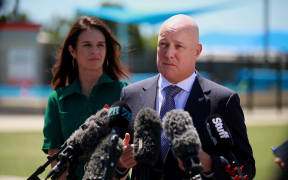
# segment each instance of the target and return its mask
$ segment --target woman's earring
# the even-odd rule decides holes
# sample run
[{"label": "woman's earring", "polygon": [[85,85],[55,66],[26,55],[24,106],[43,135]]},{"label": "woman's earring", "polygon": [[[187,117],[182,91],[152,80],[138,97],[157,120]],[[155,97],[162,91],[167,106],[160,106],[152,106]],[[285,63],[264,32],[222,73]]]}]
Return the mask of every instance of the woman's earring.
[{"label": "woman's earring", "polygon": [[105,61],[105,66],[108,67],[109,66],[109,62],[108,59],[105,59],[104,63]]},{"label": "woman's earring", "polygon": [[72,63],[73,68],[75,68],[77,65],[77,61],[73,56]]}]

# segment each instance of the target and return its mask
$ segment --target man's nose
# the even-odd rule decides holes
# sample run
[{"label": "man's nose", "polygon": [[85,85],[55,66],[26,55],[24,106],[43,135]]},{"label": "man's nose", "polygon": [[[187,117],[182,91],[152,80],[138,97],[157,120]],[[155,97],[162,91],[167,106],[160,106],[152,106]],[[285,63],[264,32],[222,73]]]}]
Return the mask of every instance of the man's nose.
[{"label": "man's nose", "polygon": [[169,46],[166,50],[166,51],[165,55],[167,59],[173,59],[175,56],[175,49],[173,47]]}]

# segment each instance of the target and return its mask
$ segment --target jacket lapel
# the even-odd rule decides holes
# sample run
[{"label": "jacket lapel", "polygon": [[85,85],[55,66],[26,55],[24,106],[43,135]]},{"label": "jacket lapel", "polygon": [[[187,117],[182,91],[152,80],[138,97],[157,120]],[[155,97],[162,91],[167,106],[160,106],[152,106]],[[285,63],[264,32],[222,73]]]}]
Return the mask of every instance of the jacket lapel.
[{"label": "jacket lapel", "polygon": [[152,77],[147,83],[143,85],[143,90],[141,94],[141,98],[140,98],[142,101],[142,107],[149,107],[155,110],[156,108],[156,99],[158,83],[159,75],[155,75],[157,76]]},{"label": "jacket lapel", "polygon": [[199,135],[201,142],[207,141],[208,139],[208,142],[210,138],[208,134],[209,133],[204,133],[202,132],[206,132],[206,124],[205,122],[207,118],[210,114],[211,113],[210,104],[210,100],[209,95],[211,91],[211,89],[205,86],[205,81],[207,81],[198,74],[197,72],[197,76],[195,80],[186,104],[184,110],[188,111],[191,116],[193,120],[193,123]]},{"label": "jacket lapel", "polygon": [[210,89],[205,89],[205,86],[203,80],[204,80],[198,73],[197,75],[192,88],[186,104],[184,109],[190,113],[195,119],[199,119],[199,117],[203,117],[203,116],[207,115],[207,112],[210,112],[210,108],[209,103],[210,105],[210,99],[208,95],[211,91]]}]

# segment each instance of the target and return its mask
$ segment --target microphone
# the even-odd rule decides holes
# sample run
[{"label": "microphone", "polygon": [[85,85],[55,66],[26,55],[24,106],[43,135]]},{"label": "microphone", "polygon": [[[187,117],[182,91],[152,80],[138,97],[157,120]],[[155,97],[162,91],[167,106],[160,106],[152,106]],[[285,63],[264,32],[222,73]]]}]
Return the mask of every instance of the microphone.
[{"label": "microphone", "polygon": [[233,139],[227,125],[220,115],[216,114],[208,117],[206,121],[206,125],[208,133],[213,143],[216,148],[218,155],[223,155],[231,166],[233,168],[237,167],[237,172],[240,177],[244,180],[244,176],[239,167],[239,164],[236,157],[235,156],[232,152],[233,143]]},{"label": "microphone", "polygon": [[[111,134],[105,138],[99,145],[95,150],[85,168],[85,172],[83,178],[83,180],[112,180],[114,176],[117,163],[119,160],[123,150],[124,144],[123,145],[123,140],[120,138],[116,138]],[[113,141],[110,140],[113,139]]]},{"label": "microphone", "polygon": [[162,120],[163,122],[162,124],[164,132],[167,138],[172,144],[172,151],[176,158],[180,159],[183,163],[186,176],[192,179],[201,179],[201,173],[203,168],[201,164],[200,160],[198,156],[201,146],[201,142],[200,141],[199,136],[195,128],[191,117],[187,111],[181,110],[173,110],[166,113]]},{"label": "microphone", "polygon": [[114,103],[108,111],[105,107],[94,115],[88,118],[82,126],[78,129],[67,139],[66,144],[67,144],[63,151],[59,153],[58,158],[58,163],[52,169],[45,179],[47,179],[50,177],[56,178],[60,176],[71,164],[74,161],[81,155],[90,155],[101,141],[105,137],[112,131],[113,134],[124,136],[125,132],[127,131],[129,122],[131,118],[131,110],[128,105],[120,101]]},{"label": "microphone", "polygon": [[74,132],[67,140],[67,145],[70,146],[77,148],[78,153],[82,155],[89,155],[95,148],[99,143],[101,139],[111,132],[111,129],[109,125],[109,116],[108,112],[109,112],[107,109],[103,108],[103,109],[97,112],[96,115],[93,115],[88,118],[85,123],[81,125],[79,129]]},{"label": "microphone", "polygon": [[114,104],[108,111],[109,122],[108,125],[112,128],[112,132],[107,136],[95,150],[91,157],[86,169],[85,168],[85,173],[83,179],[107,180],[111,180],[114,176],[115,169],[121,155],[124,146],[123,141],[120,137],[124,137],[125,133],[127,132],[129,123],[131,118],[131,109],[126,103],[119,101]]},{"label": "microphone", "polygon": [[125,103],[121,101],[118,101],[111,106],[108,111],[109,123],[109,127],[113,128],[112,129],[112,134],[113,132],[116,136],[117,135],[123,139],[124,139],[125,135],[125,134],[128,130],[128,127],[131,120],[131,110],[129,106]]},{"label": "microphone", "polygon": [[66,141],[61,147],[61,149],[59,150],[57,158],[58,160],[57,164],[54,166],[45,179],[51,178],[52,179],[56,179],[70,166],[72,162],[77,160],[80,155],[86,155],[90,153],[98,144],[100,140],[108,134],[111,130],[108,125],[108,109],[103,108],[94,115],[90,116]]},{"label": "microphone", "polygon": [[228,152],[230,152],[232,148],[233,144],[233,140],[230,132],[227,126],[223,120],[220,115],[215,114],[208,117],[206,121],[206,125],[208,133],[213,143],[217,150],[217,153]]},{"label": "microphone", "polygon": [[134,146],[134,158],[137,164],[141,164],[140,173],[140,180],[146,180],[150,179],[149,175],[149,171],[156,163],[159,157],[161,149],[160,147],[161,141],[161,129],[160,118],[156,112],[156,111],[150,108],[145,108],[140,110],[136,116],[134,124],[134,140],[133,138]]}]

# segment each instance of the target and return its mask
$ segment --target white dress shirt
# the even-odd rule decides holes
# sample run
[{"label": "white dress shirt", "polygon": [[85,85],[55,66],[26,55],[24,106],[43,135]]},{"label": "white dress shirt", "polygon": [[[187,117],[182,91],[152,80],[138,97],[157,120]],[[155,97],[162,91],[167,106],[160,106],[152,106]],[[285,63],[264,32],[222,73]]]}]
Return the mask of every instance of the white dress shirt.
[{"label": "white dress shirt", "polygon": [[168,86],[171,85],[175,85],[181,88],[182,90],[174,97],[175,105],[176,109],[184,109],[185,106],[192,88],[192,86],[194,82],[196,77],[196,73],[194,72],[193,74],[184,80],[175,84],[170,83],[168,80],[166,80],[164,76],[160,74],[160,76],[158,82],[158,89],[156,97],[156,110],[160,115],[160,110],[164,100],[165,96],[165,92],[163,89]]}]

